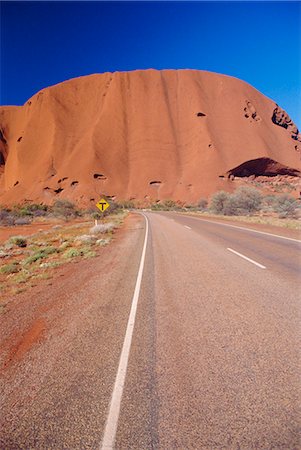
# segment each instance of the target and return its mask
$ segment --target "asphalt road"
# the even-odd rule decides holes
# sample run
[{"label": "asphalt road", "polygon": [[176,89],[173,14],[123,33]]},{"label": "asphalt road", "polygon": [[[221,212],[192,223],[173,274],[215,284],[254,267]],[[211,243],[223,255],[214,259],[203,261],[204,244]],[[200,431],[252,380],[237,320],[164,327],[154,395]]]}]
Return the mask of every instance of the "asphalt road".
[{"label": "asphalt road", "polygon": [[[117,426],[114,448],[119,449],[301,449],[300,426],[300,290],[301,244],[297,241],[172,213],[146,213],[149,226],[143,274],[141,281],[125,380],[121,388],[121,410],[114,413]],[[110,403],[133,296],[145,235],[145,219],[137,217],[127,235],[108,255],[106,265],[101,261],[95,263],[95,273],[74,295],[68,290],[70,308],[63,313],[69,318],[61,331],[63,338],[52,335],[29,352],[21,363],[7,372],[3,389],[5,399],[1,408],[3,415],[1,438],[2,448],[46,448],[99,449],[102,445]],[[72,305],[82,301],[82,314],[73,318]],[[107,271],[105,285],[96,270]],[[7,386],[9,382],[18,390],[18,397]]]}]

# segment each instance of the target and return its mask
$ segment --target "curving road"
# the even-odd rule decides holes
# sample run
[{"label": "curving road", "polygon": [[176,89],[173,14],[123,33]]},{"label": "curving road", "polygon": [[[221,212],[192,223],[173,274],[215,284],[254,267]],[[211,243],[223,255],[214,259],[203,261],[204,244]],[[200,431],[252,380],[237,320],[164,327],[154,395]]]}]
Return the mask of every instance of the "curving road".
[{"label": "curving road", "polygon": [[[296,449],[301,448],[299,411],[300,403],[300,291],[301,243],[298,239],[271,235],[243,228],[174,213],[146,213],[148,231],[144,265],[140,263],[145,237],[145,218],[132,215],[132,224],[123,240],[118,241],[104,263],[98,258],[94,265],[93,277],[74,294],[68,292],[70,307],[61,313],[66,316],[64,343],[49,338],[38,345],[6,376],[3,391],[5,399],[1,407],[3,415],[1,438],[2,448],[45,448],[102,449],[105,430],[117,427],[112,437],[115,449]],[[115,381],[127,327],[139,266],[143,273],[136,290],[137,312],[131,319],[132,333],[128,342],[128,355],[122,357],[127,367],[123,382],[116,387]],[[73,316],[72,307],[80,299],[83,303],[82,319]],[[117,390],[122,404],[114,403],[108,420],[111,395]],[[7,387],[12,376],[12,383],[21,391],[19,401]],[[109,269],[114,288],[109,288],[110,280],[99,276]],[[59,318],[53,327],[60,326]],[[27,403],[25,392],[31,397]]]}]

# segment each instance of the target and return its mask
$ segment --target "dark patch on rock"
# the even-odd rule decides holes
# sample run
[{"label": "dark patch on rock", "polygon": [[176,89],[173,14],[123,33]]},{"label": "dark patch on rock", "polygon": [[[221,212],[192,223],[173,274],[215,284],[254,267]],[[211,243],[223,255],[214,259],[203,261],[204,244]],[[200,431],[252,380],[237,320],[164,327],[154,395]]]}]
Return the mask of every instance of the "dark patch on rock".
[{"label": "dark patch on rock", "polygon": [[273,114],[271,119],[273,123],[286,129],[291,132],[291,138],[298,141],[301,141],[299,134],[299,131],[297,127],[293,122],[285,110],[281,109],[277,104],[276,107],[273,111]]},{"label": "dark patch on rock", "polygon": [[266,176],[271,177],[279,175],[287,175],[297,177],[301,177],[301,172],[296,169],[288,167],[280,163],[269,158],[264,157],[251,160],[247,161],[236,167],[232,169],[227,172],[228,178],[235,177],[249,177],[253,175],[258,176]]}]

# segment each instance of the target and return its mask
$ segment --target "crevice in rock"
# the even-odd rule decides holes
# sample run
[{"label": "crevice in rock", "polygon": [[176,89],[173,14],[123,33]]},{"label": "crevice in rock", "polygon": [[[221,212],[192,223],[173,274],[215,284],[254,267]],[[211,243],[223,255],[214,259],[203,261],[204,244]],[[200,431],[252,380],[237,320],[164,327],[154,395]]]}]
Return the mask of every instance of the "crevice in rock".
[{"label": "crevice in rock", "polygon": [[14,184],[14,186],[17,186],[19,183],[19,181],[16,181]]},{"label": "crevice in rock", "polygon": [[93,177],[95,178],[93,179],[98,179],[105,180],[108,178],[102,174],[96,173],[94,173]]},{"label": "crevice in rock", "polygon": [[76,181],[72,181],[70,185],[73,186],[77,185],[79,182],[80,181],[74,180]]},{"label": "crevice in rock", "polygon": [[17,142],[21,142],[22,138],[22,136],[20,136],[17,140]]},{"label": "crevice in rock", "polygon": [[148,183],[150,184],[148,185],[151,185],[156,186],[161,184],[163,182],[161,181],[152,181]]},{"label": "crevice in rock", "polygon": [[207,115],[201,112],[197,112],[199,113],[196,113],[197,117],[204,117]]},{"label": "crevice in rock", "polygon": [[232,179],[232,177],[248,177],[253,175],[258,176],[266,176],[271,177],[279,175],[286,175],[300,177],[301,173],[298,169],[291,168],[269,158],[264,157],[251,160],[247,161],[232,169],[227,172],[228,178]]},{"label": "crevice in rock", "polygon": [[247,101],[246,102],[246,106],[244,109],[244,117],[252,119],[256,121],[261,121],[261,117],[258,115],[256,110],[254,106],[251,102]]},{"label": "crevice in rock", "polygon": [[60,179],[59,178],[58,183],[60,183],[68,179],[68,177],[64,177]]},{"label": "crevice in rock", "polygon": [[6,139],[5,139],[3,130],[0,129],[0,141],[4,143],[5,145],[7,143]]},{"label": "crevice in rock", "polygon": [[271,119],[273,123],[286,129],[291,132],[291,138],[295,140],[300,141],[299,131],[297,127],[286,112],[286,111],[282,109],[277,105],[273,111],[273,114]]},{"label": "crevice in rock", "polygon": [[43,188],[45,189],[43,190],[50,190],[51,188],[47,186]]},{"label": "crevice in rock", "polygon": [[64,190],[63,188],[57,188],[59,189],[54,189],[54,191],[57,195],[58,194]]},{"label": "crevice in rock", "polygon": [[5,164],[5,160],[4,155],[0,150],[0,166],[4,166]]}]

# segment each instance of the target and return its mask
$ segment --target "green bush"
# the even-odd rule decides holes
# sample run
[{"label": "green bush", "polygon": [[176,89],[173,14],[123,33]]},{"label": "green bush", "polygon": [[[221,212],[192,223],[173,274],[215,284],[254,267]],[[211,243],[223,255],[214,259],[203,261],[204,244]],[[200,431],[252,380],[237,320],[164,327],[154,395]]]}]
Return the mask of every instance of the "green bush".
[{"label": "green bush", "polygon": [[23,264],[25,265],[29,265],[37,261],[46,257],[45,253],[42,252],[44,251],[38,251],[36,252],[25,259],[24,258]]},{"label": "green bush", "polygon": [[297,217],[297,209],[299,206],[299,202],[292,197],[286,194],[285,194],[278,196],[278,197],[274,205],[274,211],[278,213],[280,219],[281,218],[293,218]]},{"label": "green bush", "polygon": [[3,274],[10,274],[19,272],[21,269],[18,263],[14,262],[5,265],[0,268],[0,273]]},{"label": "green bush", "polygon": [[241,187],[232,194],[227,193],[223,191],[220,191],[213,195],[211,199],[210,208],[213,212],[217,214],[230,215],[249,215],[260,210],[262,200],[262,196],[260,192],[254,188],[246,187]]},{"label": "green bush", "polygon": [[230,194],[224,191],[219,191],[212,195],[210,203],[210,209],[213,213],[220,214],[224,214],[224,210],[225,206],[226,203],[229,198]]},{"label": "green bush", "polygon": [[43,259],[50,255],[51,254],[55,253],[57,251],[55,247],[49,246],[50,247],[45,247],[44,249],[37,251],[28,257],[24,260],[24,264],[27,265],[31,264],[41,259]]},{"label": "green bush", "polygon": [[73,248],[71,248],[67,250],[63,255],[64,258],[68,259],[76,257],[81,256],[81,254],[80,250]]},{"label": "green bush", "polygon": [[131,200],[127,200],[123,201],[118,201],[118,206],[122,209],[134,209],[135,207],[135,203]]},{"label": "green bush", "polygon": [[14,236],[9,239],[9,241],[10,243],[22,248],[27,246],[27,241],[25,237],[21,236]]},{"label": "green bush", "polygon": [[199,201],[198,205],[198,209],[202,211],[206,210],[208,206],[208,202],[207,199],[203,198],[202,197]]},{"label": "green bush", "polygon": [[251,214],[260,210],[262,201],[262,194],[257,189],[250,187],[244,187],[244,186],[237,189],[233,195],[234,196],[238,211],[239,214],[245,215]]},{"label": "green bush", "polygon": [[55,216],[62,216],[66,218],[69,218],[77,215],[77,211],[75,205],[71,202],[68,200],[56,200],[53,205],[52,210]]}]

